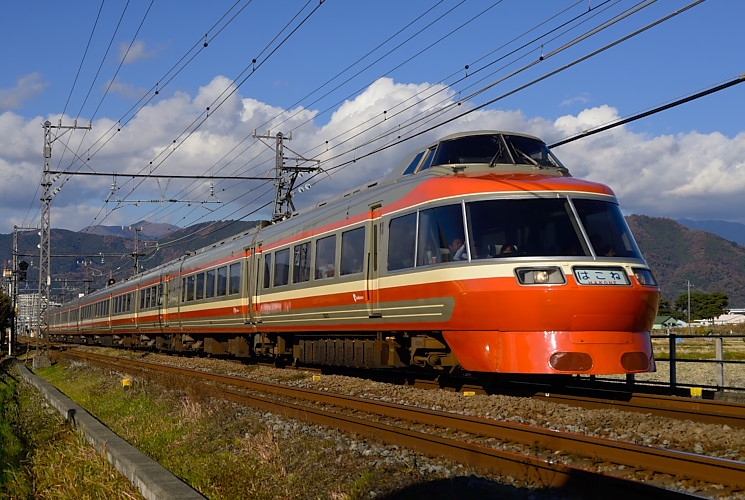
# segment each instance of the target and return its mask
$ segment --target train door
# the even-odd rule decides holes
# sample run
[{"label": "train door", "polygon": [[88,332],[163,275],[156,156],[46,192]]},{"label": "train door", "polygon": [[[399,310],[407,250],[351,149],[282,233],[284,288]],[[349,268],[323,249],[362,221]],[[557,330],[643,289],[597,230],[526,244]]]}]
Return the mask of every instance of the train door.
[{"label": "train door", "polygon": [[109,334],[113,331],[112,314],[113,316],[113,294],[109,293],[106,300],[105,305],[106,329]]},{"label": "train door", "polygon": [[382,205],[378,203],[370,205],[370,210],[369,233],[370,237],[368,250],[367,267],[367,295],[368,313],[370,318],[377,318],[382,316],[379,306],[380,299],[379,295],[380,255],[380,248],[382,225],[380,218]]},{"label": "train door", "polygon": [[142,312],[140,295],[145,292],[140,287],[140,281],[138,278],[135,283],[135,287],[133,293],[133,302],[134,322],[134,326],[135,330],[139,330],[140,328],[141,319],[140,316]]},{"label": "train door", "polygon": [[244,312],[244,322],[248,324],[254,324],[255,318],[255,313],[256,301],[258,298],[258,294],[255,290],[258,269],[257,264],[256,245],[244,248],[245,262],[244,266],[245,272],[245,280],[244,293],[242,299],[242,305]]},{"label": "train door", "polygon": [[178,286],[176,286],[174,290],[178,290],[178,297],[174,297],[174,301],[178,304],[175,308],[177,328],[181,329],[183,328],[182,317],[182,309],[186,294],[185,286],[186,286],[184,275],[184,268],[185,260],[183,257],[178,268],[178,277],[175,279],[178,280]]},{"label": "train door", "polygon": [[168,321],[169,298],[170,274],[163,274],[161,277],[160,284],[158,285],[157,296],[158,314],[160,329],[162,331],[168,327],[169,319]]}]

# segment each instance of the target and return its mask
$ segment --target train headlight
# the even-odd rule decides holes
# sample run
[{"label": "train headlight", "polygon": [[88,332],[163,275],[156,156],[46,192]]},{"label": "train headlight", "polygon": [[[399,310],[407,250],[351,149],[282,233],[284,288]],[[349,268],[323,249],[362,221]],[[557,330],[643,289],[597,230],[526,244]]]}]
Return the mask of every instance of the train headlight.
[{"label": "train headlight", "polygon": [[551,266],[545,267],[517,268],[516,267],[515,272],[518,282],[522,285],[544,285],[565,284],[567,280],[559,267]]},{"label": "train headlight", "polygon": [[641,268],[634,268],[633,272],[636,279],[640,285],[653,287],[657,286],[656,280],[654,278],[650,270]]}]

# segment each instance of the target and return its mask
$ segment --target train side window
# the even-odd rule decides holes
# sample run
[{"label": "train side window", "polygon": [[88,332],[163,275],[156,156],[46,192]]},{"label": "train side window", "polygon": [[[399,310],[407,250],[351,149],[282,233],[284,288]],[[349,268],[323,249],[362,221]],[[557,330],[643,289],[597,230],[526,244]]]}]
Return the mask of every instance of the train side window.
[{"label": "train side window", "polygon": [[274,286],[278,286],[287,285],[288,283],[290,251],[289,249],[286,249],[275,252],[274,275]]},{"label": "train side window", "polygon": [[272,254],[268,253],[264,255],[264,269],[263,284],[263,288],[266,289],[271,286],[271,282]]},{"label": "train side window", "polygon": [[152,305],[152,299],[151,297],[152,287],[149,287],[145,289],[144,298],[144,308],[150,308]]},{"label": "train side window", "polygon": [[408,215],[403,216],[392,219],[389,224],[388,261],[387,270],[396,270],[414,267],[415,244],[417,215],[416,212]]},{"label": "train side window", "polygon": [[227,293],[227,266],[223,266],[217,269],[217,296],[225,296]]},{"label": "train side window", "polygon": [[436,264],[444,262],[468,260],[469,254],[467,249],[463,221],[463,212],[461,204],[433,208],[420,211],[417,250],[417,266]]},{"label": "train side window", "polygon": [[315,268],[314,273],[315,279],[332,278],[335,274],[336,234],[317,240],[316,247]]},{"label": "train side window", "polygon": [[414,173],[414,172],[419,164],[423,155],[424,155],[425,151],[421,151],[423,152],[418,153],[403,173],[403,175],[408,175]]},{"label": "train side window", "polygon": [[240,291],[240,285],[241,277],[242,263],[240,262],[230,264],[229,269],[229,294],[238,294]]},{"label": "train side window", "polygon": [[193,301],[194,299],[195,277],[195,275],[191,275],[187,277],[186,292],[186,301]]},{"label": "train side window", "polygon": [[196,275],[196,290],[195,299],[200,300],[204,298],[205,278],[205,273],[203,272]]},{"label": "train side window", "polygon": [[297,283],[309,281],[310,277],[310,242],[305,243],[294,246],[293,263],[293,283]]},{"label": "train side window", "polygon": [[365,227],[359,228],[342,233],[341,270],[340,274],[343,275],[359,273],[363,271],[365,236]]},{"label": "train side window", "polygon": [[162,305],[163,301],[163,283],[161,283],[156,287],[157,293],[157,301],[155,305],[158,306]]},{"label": "train side window", "polygon": [[206,284],[205,297],[210,298],[215,296],[215,292],[216,270],[214,269],[206,271],[206,281],[205,286]]}]

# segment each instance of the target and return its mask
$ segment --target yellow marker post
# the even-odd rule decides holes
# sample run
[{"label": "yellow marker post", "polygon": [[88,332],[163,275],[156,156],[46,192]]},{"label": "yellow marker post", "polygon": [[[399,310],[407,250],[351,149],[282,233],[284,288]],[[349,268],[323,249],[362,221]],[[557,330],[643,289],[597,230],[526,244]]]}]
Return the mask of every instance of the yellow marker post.
[{"label": "yellow marker post", "polygon": [[319,381],[321,380],[321,376],[319,375],[313,375],[312,380],[315,381]]},{"label": "yellow marker post", "polygon": [[129,389],[131,385],[131,379],[129,378],[126,378],[122,379],[122,385],[125,390]]},{"label": "yellow marker post", "polygon": [[691,397],[696,398],[701,398],[702,396],[702,390],[704,390],[700,387],[691,387],[690,390]]}]

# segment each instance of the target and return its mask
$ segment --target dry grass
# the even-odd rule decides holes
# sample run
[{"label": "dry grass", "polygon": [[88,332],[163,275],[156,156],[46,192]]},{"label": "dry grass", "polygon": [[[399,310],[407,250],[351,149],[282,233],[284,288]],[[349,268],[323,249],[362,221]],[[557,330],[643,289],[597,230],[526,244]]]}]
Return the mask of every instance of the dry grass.
[{"label": "dry grass", "polygon": [[[386,470],[373,472],[353,453],[347,453],[343,439],[336,440],[323,435],[311,435],[298,423],[296,427],[276,429],[260,414],[213,398],[209,392],[192,388],[187,393],[173,389],[184,381],[158,377],[157,383],[133,376],[131,388],[125,391],[121,386],[121,375],[85,367],[84,374],[82,365],[60,363],[39,373],[46,378],[132,444],[182,478],[206,496],[215,499],[295,499],[318,498],[358,499],[373,490],[390,490],[400,479],[391,483]],[[418,476],[400,468],[409,485]]]},{"label": "dry grass", "polygon": [[[2,427],[6,430],[0,450],[0,499],[138,499],[142,498],[127,480],[102,458],[87,444],[82,436],[67,426],[57,412],[49,407],[38,392],[31,385],[24,383],[18,384],[3,372],[1,385],[7,389],[2,398]],[[10,442],[15,444],[11,447],[6,446]]]}]

